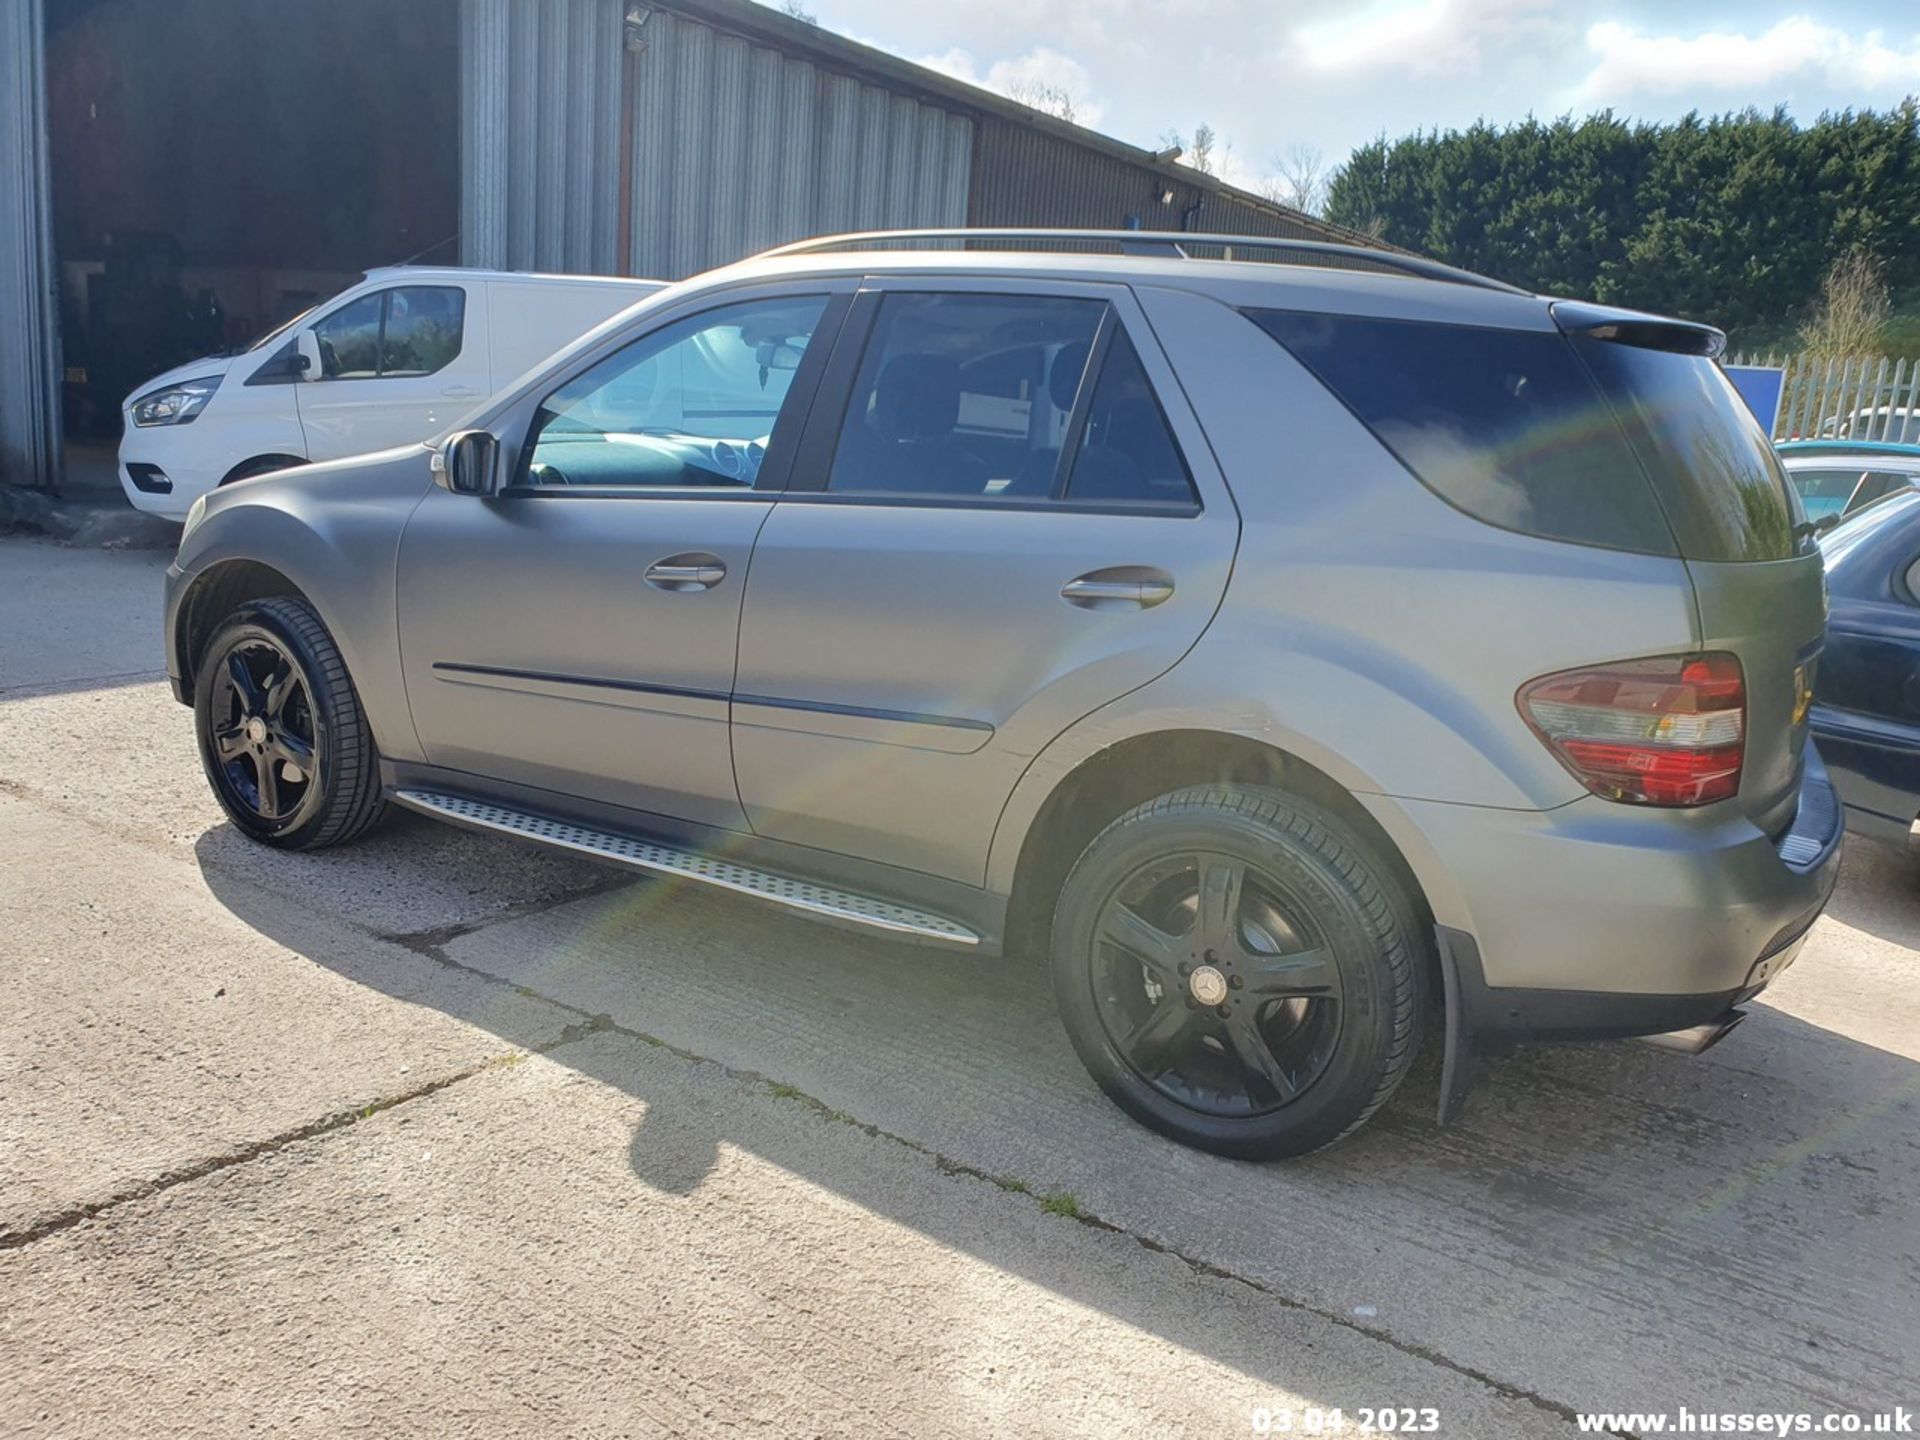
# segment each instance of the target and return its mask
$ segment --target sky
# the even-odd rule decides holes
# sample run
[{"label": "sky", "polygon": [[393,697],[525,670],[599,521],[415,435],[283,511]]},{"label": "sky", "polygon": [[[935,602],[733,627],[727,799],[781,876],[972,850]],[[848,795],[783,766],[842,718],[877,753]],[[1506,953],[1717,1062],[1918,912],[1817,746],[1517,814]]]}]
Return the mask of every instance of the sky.
[{"label": "sky", "polygon": [[1062,88],[1073,97],[1078,122],[1154,149],[1170,129],[1188,136],[1203,121],[1230,147],[1222,173],[1237,183],[1255,185],[1297,150],[1317,151],[1332,165],[1375,136],[1599,110],[1650,120],[1782,104],[1804,122],[1829,109],[1887,108],[1920,91],[1920,0],[1336,0],[801,0],[824,27],[1003,92],[1033,82]]}]

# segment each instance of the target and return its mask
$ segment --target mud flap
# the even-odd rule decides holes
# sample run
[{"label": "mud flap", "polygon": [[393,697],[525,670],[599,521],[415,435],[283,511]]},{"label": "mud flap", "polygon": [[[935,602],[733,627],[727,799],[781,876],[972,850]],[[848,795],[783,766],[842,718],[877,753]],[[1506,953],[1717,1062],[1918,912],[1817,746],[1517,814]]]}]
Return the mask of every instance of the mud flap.
[{"label": "mud flap", "polygon": [[1445,926],[1436,926],[1435,931],[1443,989],[1444,1013],[1444,1049],[1436,1119],[1438,1124],[1446,1125],[1458,1118],[1474,1075],[1474,1056],[1472,1046],[1472,1028],[1467,1013],[1467,1001],[1454,942],[1459,933]]}]

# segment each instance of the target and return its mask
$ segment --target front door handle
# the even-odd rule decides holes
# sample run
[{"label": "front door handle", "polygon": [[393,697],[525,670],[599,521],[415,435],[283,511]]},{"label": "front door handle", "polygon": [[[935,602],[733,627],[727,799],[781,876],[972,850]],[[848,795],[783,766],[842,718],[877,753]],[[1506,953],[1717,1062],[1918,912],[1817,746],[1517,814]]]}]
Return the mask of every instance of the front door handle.
[{"label": "front door handle", "polygon": [[1172,597],[1175,587],[1171,577],[1148,567],[1126,566],[1091,572],[1069,581],[1061,589],[1061,597],[1071,604],[1088,609],[1151,608]]},{"label": "front door handle", "polygon": [[726,568],[717,556],[701,552],[691,552],[666,557],[647,567],[644,577],[648,584],[660,589],[675,592],[685,592],[711,589],[725,578]]}]

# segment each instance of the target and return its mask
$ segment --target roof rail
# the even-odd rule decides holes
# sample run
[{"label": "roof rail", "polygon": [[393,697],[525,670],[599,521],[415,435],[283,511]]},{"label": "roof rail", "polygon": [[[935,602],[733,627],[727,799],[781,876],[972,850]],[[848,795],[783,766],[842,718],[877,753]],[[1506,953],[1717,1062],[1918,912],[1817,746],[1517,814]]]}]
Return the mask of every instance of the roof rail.
[{"label": "roof rail", "polygon": [[1262,250],[1353,260],[1411,276],[1523,295],[1532,293],[1498,280],[1421,257],[1335,242],[1275,237],[1183,232],[1025,228],[932,228],[858,232],[811,238],[762,251],[756,258],[796,256],[877,245],[927,241],[1048,242],[1052,244],[1093,243],[1115,245],[1123,254],[1192,259],[1191,246],[1219,246],[1233,251]]}]

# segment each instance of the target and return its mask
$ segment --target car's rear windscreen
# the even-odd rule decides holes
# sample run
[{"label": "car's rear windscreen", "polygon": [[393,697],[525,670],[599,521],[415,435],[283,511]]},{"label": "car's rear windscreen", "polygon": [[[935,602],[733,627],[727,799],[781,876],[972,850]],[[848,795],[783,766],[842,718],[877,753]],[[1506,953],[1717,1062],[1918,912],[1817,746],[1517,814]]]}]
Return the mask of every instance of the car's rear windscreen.
[{"label": "car's rear windscreen", "polygon": [[1414,475],[1447,502],[1490,525],[1556,540],[1707,561],[1778,559],[1794,553],[1795,521],[1785,479],[1766,437],[1711,358],[1563,334],[1293,311],[1249,310],[1250,317],[1318,377]]}]

